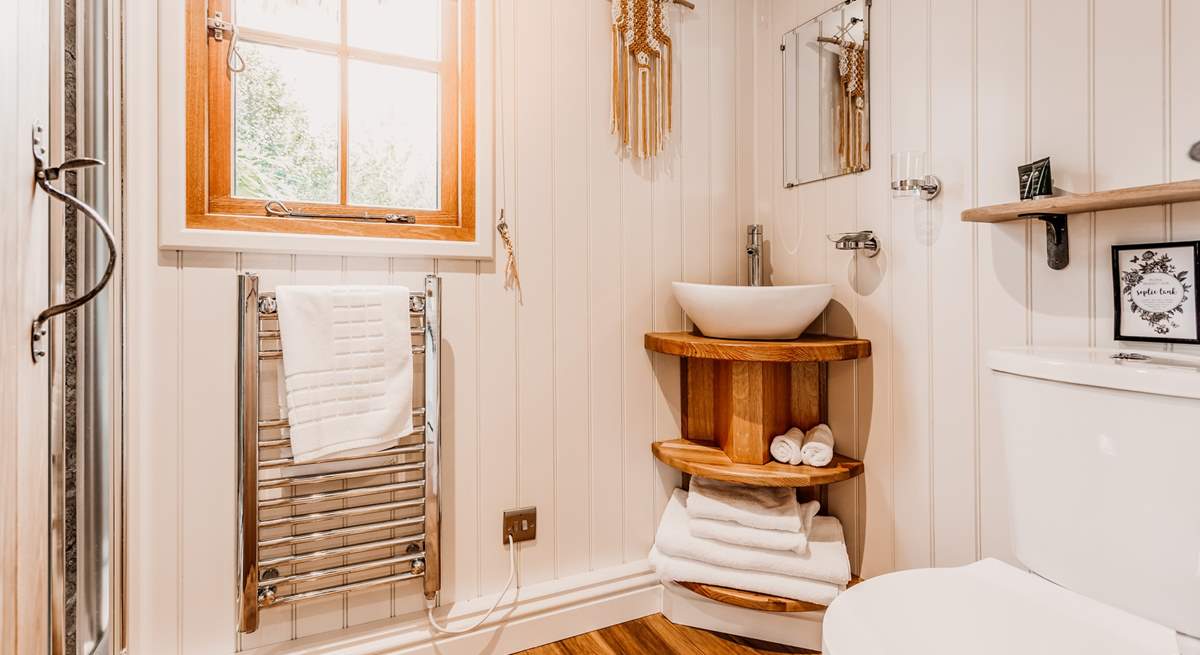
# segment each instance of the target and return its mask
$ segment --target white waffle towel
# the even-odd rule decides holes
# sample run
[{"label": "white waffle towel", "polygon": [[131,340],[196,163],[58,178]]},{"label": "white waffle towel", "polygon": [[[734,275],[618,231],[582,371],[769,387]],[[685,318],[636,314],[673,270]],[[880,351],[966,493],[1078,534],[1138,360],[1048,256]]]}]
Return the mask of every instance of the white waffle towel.
[{"label": "white waffle towel", "polygon": [[808,537],[812,521],[820,506],[816,500],[800,504],[802,527],[799,532],[794,532],[747,527],[733,522],[699,518],[689,518],[689,529],[693,536],[737,545],[771,550],[792,551],[801,554],[808,553]]},{"label": "white waffle towel", "polygon": [[365,453],[386,449],[413,431],[412,404],[413,371],[409,313],[409,290],[401,286],[282,286],[276,290],[292,454],[296,463],[307,463],[335,455]]}]

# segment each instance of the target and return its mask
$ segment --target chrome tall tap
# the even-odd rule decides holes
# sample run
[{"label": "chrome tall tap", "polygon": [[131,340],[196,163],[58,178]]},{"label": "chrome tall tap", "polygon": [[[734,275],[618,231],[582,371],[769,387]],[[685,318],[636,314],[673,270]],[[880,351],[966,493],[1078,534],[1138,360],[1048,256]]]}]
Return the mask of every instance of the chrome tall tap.
[{"label": "chrome tall tap", "polygon": [[753,286],[763,286],[762,254],[763,242],[763,225],[759,224],[748,225],[747,232],[747,245],[746,252],[748,256],[748,285]]}]

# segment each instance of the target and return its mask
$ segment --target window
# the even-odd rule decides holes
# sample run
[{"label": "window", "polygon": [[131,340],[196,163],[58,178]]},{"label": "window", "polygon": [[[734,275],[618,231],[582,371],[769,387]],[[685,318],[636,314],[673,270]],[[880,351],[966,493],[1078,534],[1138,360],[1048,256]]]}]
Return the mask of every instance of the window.
[{"label": "window", "polygon": [[[474,174],[473,0],[188,0],[187,226],[198,228],[469,241],[475,238]],[[206,19],[217,15],[237,25],[236,51],[231,59],[232,30],[206,28]],[[266,205],[277,200],[293,213],[314,214],[321,218],[271,215]],[[384,221],[387,215],[412,216],[415,225]],[[369,217],[376,220],[348,220],[340,217]]]}]

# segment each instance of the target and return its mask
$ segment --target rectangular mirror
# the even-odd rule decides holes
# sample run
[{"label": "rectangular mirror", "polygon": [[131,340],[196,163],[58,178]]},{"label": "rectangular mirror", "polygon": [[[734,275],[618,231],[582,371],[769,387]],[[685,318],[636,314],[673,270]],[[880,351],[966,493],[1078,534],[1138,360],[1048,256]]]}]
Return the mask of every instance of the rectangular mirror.
[{"label": "rectangular mirror", "polygon": [[788,188],[823,179],[868,170],[870,166],[869,63],[869,11],[871,0],[846,0],[785,34],[781,46],[783,61],[783,185]]}]

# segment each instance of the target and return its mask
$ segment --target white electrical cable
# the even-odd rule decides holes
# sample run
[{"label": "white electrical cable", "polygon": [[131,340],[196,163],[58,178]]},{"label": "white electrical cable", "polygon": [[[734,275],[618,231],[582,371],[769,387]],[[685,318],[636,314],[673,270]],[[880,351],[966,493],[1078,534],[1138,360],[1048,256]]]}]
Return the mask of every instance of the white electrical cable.
[{"label": "white electrical cable", "polygon": [[433,605],[431,601],[427,603],[427,614],[429,623],[438,632],[449,634],[462,634],[474,631],[490,618],[499,605],[502,599],[508,592],[515,578],[516,568],[515,546],[513,537],[510,533],[507,538],[510,552],[510,573],[504,588],[488,611],[479,620],[469,627],[452,629],[441,625],[437,622],[433,614]]}]

